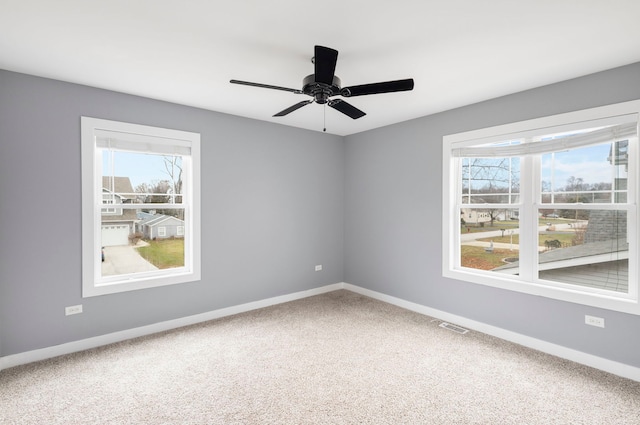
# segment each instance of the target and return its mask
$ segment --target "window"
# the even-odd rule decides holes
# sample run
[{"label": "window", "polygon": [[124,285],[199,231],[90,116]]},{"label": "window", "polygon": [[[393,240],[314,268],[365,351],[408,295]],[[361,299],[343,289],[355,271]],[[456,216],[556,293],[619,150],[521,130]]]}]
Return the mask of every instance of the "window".
[{"label": "window", "polygon": [[640,114],[640,101],[636,101],[447,136],[444,137],[443,190],[443,239],[444,253],[443,276],[587,305],[639,314],[637,185],[638,167],[638,118]]},{"label": "window", "polygon": [[199,162],[200,134],[84,117],[81,118],[82,141],[82,183],[83,297],[87,297],[200,280],[200,259]]}]

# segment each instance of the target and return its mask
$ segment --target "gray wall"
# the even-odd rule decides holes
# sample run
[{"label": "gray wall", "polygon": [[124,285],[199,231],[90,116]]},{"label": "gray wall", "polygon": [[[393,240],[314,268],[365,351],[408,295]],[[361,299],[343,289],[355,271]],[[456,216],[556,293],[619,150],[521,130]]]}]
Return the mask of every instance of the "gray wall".
[{"label": "gray wall", "polygon": [[[39,78],[0,70],[0,228],[0,357],[308,289],[343,281],[343,215],[344,147],[343,138],[98,89]],[[80,119],[81,115],[202,133],[202,278],[201,282],[81,299],[81,200]],[[83,314],[64,317],[64,307],[83,303]],[[323,264],[323,272],[314,272],[315,264]]]},{"label": "gray wall", "polygon": [[[441,275],[441,175],[442,135],[640,98],[640,64],[633,65],[342,138],[76,85],[0,71],[0,239],[0,357],[342,281],[640,368],[640,317],[445,279]],[[202,282],[85,299],[81,299],[80,115],[193,131],[202,133]],[[605,330],[583,325],[585,313],[606,318]],[[64,306],[83,303],[84,314],[64,317]],[[314,264],[323,264],[324,272],[313,272]]]},{"label": "gray wall", "polygon": [[[442,218],[442,136],[449,134],[640,98],[640,63],[520,93],[387,127],[346,137],[345,142],[345,282],[570,348],[634,366],[640,367],[640,317],[442,278],[441,226]],[[585,313],[605,318],[606,329],[590,327],[584,324]]]}]

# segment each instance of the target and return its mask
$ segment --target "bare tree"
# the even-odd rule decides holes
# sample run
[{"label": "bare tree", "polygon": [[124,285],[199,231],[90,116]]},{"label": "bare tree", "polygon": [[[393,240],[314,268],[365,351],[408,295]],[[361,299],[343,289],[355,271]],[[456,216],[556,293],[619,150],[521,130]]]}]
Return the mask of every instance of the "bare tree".
[{"label": "bare tree", "polygon": [[[511,204],[514,196],[518,196],[519,188],[519,161],[508,158],[465,158],[462,165],[462,194],[466,204]],[[486,213],[490,222],[490,226],[503,215],[505,219],[509,216],[508,210],[503,207],[478,209],[475,211]]]},{"label": "bare tree", "polygon": [[[468,197],[468,203],[498,203],[509,200],[504,197],[510,193],[517,193],[519,190],[519,163],[509,158],[467,158],[463,161],[462,172],[462,181],[463,195]],[[481,201],[474,200],[474,198],[481,198]]]},{"label": "bare tree", "polygon": [[171,193],[170,200],[173,203],[181,203],[182,199],[182,175],[183,171],[182,166],[182,157],[178,156],[163,156],[164,161],[165,171],[169,175],[170,179],[169,182],[171,186],[170,189]]},{"label": "bare tree", "polygon": [[137,198],[140,203],[169,203],[169,197],[167,194],[171,184],[166,180],[160,180],[158,181],[154,181],[150,183],[144,183],[137,185],[135,191],[138,193]]}]

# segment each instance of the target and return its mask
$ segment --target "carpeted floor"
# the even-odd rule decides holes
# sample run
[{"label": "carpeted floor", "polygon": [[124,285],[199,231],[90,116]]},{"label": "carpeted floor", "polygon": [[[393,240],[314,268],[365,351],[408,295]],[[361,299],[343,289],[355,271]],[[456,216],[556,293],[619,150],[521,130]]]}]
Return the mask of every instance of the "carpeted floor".
[{"label": "carpeted floor", "polygon": [[40,362],[0,371],[0,424],[309,424],[640,424],[640,384],[472,331],[462,335],[439,327],[439,321],[347,291],[341,290],[226,318]]}]

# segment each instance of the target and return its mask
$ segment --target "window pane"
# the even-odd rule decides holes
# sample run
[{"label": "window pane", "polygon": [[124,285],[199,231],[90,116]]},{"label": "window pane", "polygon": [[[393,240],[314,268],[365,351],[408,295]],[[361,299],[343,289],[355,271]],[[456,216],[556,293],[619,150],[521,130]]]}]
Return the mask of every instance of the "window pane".
[{"label": "window pane", "polygon": [[561,152],[555,152],[542,155],[541,166],[542,203],[625,203],[627,199],[626,193],[627,189],[626,185],[628,161],[627,153],[628,141],[622,141],[602,144]]},{"label": "window pane", "polygon": [[184,247],[185,228],[183,219],[178,218],[185,213],[180,209],[164,209],[163,213],[139,211],[125,208],[126,217],[132,219],[125,223],[125,216],[121,217],[119,222],[103,217],[101,233],[102,253],[102,276],[142,273],[162,269],[168,269],[181,267],[185,266]]},{"label": "window pane", "polygon": [[462,158],[461,178],[462,190],[462,203],[468,204],[489,203],[501,203],[505,204],[518,202],[519,192],[520,168],[520,160],[517,156],[510,158]]},{"label": "window pane", "polygon": [[538,258],[539,278],[551,281],[628,293],[628,260],[629,246],[627,238],[627,212],[622,210],[574,210],[561,210],[560,217],[549,220],[539,231],[540,251]]},{"label": "window pane", "polygon": [[[102,277],[151,272],[155,270],[176,268],[185,266],[184,246],[185,228],[182,189],[182,157],[165,155],[118,151],[113,149],[102,149],[102,182],[103,204],[123,204],[122,208],[105,207],[101,209]],[[180,205],[180,208],[167,207],[166,203]],[[156,208],[151,204],[164,204]]]},{"label": "window pane", "polygon": [[480,270],[493,270],[511,274],[518,274],[519,226],[518,216],[520,210],[511,208],[482,209],[462,208],[460,212],[460,263],[462,267]]},{"label": "window pane", "polygon": [[[126,152],[109,149],[102,149],[103,191],[103,197],[111,196],[115,203],[183,203],[182,156],[177,156]],[[123,181],[126,177],[129,181]]]}]

